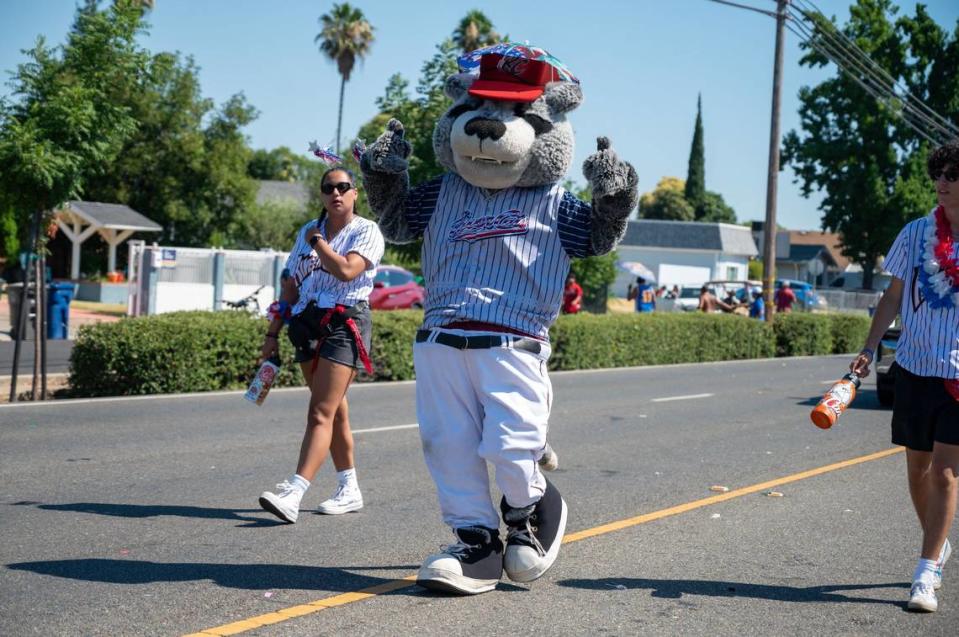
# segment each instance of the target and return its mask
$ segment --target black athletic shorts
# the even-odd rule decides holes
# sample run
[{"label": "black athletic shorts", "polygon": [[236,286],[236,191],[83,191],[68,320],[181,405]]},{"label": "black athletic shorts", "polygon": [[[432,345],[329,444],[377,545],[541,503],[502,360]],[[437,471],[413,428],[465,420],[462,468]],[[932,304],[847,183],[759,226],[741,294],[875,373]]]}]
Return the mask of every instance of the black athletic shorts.
[{"label": "black athletic shorts", "polygon": [[[327,308],[318,308],[311,303],[304,311],[291,319],[288,331],[288,336],[295,349],[294,357],[297,362],[311,361],[316,355],[316,342],[325,334],[325,338],[320,346],[319,357],[357,369],[363,369],[364,367],[353,332],[346,323],[344,315],[334,315],[326,328],[320,329],[319,324],[326,312]],[[363,303],[348,309],[347,313],[355,323],[368,355],[371,350],[372,320],[369,304]]]},{"label": "black athletic shorts", "polygon": [[897,365],[895,385],[895,400],[892,421],[892,443],[920,451],[932,451],[934,442],[959,445],[959,402],[947,391],[943,378],[917,376]]}]

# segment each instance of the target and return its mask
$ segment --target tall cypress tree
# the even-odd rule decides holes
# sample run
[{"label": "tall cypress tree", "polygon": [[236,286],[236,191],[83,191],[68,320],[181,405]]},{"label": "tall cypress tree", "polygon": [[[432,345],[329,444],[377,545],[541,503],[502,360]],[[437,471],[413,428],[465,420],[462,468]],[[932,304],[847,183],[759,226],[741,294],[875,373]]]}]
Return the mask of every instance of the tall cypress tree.
[{"label": "tall cypress tree", "polygon": [[701,112],[701,93],[697,105],[697,114],[694,133],[689,157],[687,178],[684,193],[685,198],[696,210],[696,219],[701,218],[705,196],[705,179],[703,130]]}]

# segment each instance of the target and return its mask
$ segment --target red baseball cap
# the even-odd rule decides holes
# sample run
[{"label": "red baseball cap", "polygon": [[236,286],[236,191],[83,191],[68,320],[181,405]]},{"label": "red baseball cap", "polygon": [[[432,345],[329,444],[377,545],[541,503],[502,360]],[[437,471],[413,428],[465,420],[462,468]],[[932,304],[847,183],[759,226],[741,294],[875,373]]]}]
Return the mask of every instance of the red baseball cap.
[{"label": "red baseball cap", "polygon": [[479,78],[473,82],[468,91],[470,95],[486,99],[504,101],[532,102],[543,94],[546,83],[554,79],[555,71],[547,62],[515,56],[505,56],[501,54],[486,54],[481,57]]}]

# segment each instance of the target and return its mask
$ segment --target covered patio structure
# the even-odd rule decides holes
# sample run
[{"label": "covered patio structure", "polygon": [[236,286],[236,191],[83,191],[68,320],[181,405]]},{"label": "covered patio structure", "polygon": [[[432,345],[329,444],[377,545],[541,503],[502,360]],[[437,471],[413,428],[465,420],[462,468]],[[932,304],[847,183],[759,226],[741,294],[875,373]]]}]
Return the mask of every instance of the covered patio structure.
[{"label": "covered patio structure", "polygon": [[83,242],[95,233],[99,234],[108,245],[108,272],[116,271],[116,246],[136,232],[162,232],[161,226],[126,205],[79,201],[69,201],[54,214],[57,225],[72,243],[71,273],[70,278],[74,280],[80,279],[80,248]]}]

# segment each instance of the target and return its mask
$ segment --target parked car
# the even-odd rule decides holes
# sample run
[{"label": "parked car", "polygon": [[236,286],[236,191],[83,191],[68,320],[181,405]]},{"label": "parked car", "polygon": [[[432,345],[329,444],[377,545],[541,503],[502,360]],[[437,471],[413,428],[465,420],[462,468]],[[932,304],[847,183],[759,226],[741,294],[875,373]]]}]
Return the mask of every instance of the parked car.
[{"label": "parked car", "polygon": [[818,310],[824,310],[826,306],[825,299],[816,294],[814,286],[806,282],[792,279],[777,279],[775,282],[775,288],[777,291],[782,287],[784,282],[788,283],[796,296],[798,305],[795,309],[799,309],[807,311]]},{"label": "parked car", "polygon": [[761,290],[763,282],[754,280],[715,280],[710,281],[705,284],[718,299],[725,301],[731,293],[738,303],[747,303],[751,302],[751,291],[757,288]]},{"label": "parked car", "polygon": [[698,307],[701,286],[684,286],[680,288],[678,297],[673,300],[673,311],[696,311]]},{"label": "parked car", "polygon": [[896,348],[901,331],[897,321],[884,333],[875,356],[874,367],[876,378],[876,384],[878,400],[882,406],[889,407],[893,406],[895,395],[895,380],[898,367],[895,361]]},{"label": "parked car", "polygon": [[374,283],[374,288],[369,298],[370,307],[375,310],[386,310],[416,308],[422,308],[426,291],[417,281],[413,273],[398,266],[382,265],[377,268]]}]

